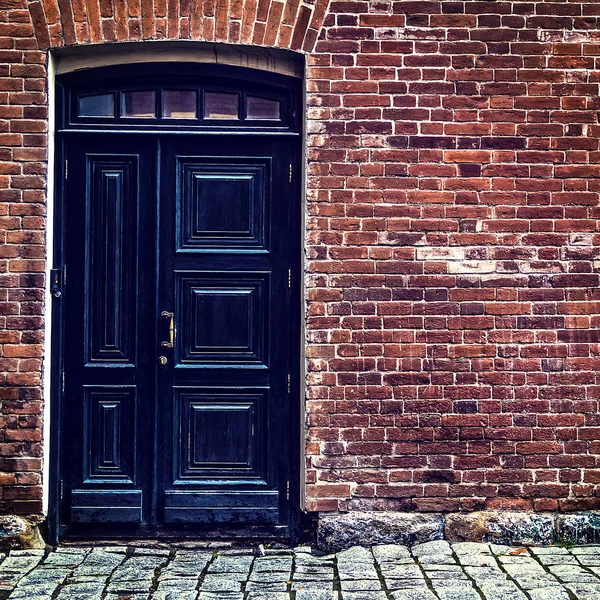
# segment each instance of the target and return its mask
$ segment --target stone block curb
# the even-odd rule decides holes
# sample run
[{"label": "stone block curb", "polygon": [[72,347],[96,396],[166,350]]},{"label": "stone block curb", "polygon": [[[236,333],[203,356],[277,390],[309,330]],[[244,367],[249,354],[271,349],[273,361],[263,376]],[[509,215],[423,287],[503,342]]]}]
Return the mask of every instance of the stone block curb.
[{"label": "stone block curb", "polygon": [[0,551],[4,551],[22,549],[43,549],[46,545],[38,526],[20,517],[12,515],[0,515]]},{"label": "stone block curb", "polygon": [[546,545],[559,543],[574,544],[591,544],[600,543],[600,512],[562,513],[542,512],[481,511],[483,512],[449,513],[360,512],[337,514],[326,514],[319,517],[317,532],[317,547],[326,552],[337,552],[357,545],[366,546],[381,544],[394,544],[411,545],[428,541],[445,539],[450,542],[488,542],[511,545]]}]

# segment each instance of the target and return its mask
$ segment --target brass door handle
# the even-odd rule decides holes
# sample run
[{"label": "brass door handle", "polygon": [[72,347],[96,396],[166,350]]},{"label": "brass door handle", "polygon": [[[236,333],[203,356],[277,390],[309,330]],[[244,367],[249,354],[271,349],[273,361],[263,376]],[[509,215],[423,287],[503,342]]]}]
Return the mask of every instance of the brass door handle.
[{"label": "brass door handle", "polygon": [[161,317],[169,319],[169,341],[161,341],[161,346],[165,348],[173,348],[174,346],[175,336],[176,332],[174,318],[174,313],[167,311],[161,311]]}]

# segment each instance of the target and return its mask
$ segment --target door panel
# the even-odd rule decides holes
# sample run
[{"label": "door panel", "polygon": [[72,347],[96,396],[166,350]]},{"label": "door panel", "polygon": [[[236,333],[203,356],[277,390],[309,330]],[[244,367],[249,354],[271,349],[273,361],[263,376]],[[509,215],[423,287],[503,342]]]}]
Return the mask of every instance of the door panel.
[{"label": "door panel", "polygon": [[104,387],[84,386],[84,444],[84,483],[93,483],[99,480],[107,480],[129,484],[133,484],[134,478],[133,459],[135,455],[135,386]]},{"label": "door panel", "polygon": [[258,484],[264,484],[265,451],[264,446],[264,411],[266,404],[266,390],[221,388],[217,394],[210,388],[201,389],[183,388],[175,391],[175,436],[179,470],[174,484],[211,479],[253,478]]},{"label": "door panel", "polygon": [[251,249],[264,248],[266,241],[265,221],[269,208],[267,203],[268,197],[266,187],[271,173],[271,157],[266,157],[260,162],[244,157],[231,157],[226,162],[216,157],[203,157],[199,160],[192,157],[177,157],[177,178],[179,205],[178,234],[178,250]]},{"label": "door panel", "polygon": [[62,421],[62,468],[64,487],[61,520],[68,530],[85,531],[98,524],[134,535],[185,525],[287,525],[290,519],[288,484],[291,461],[291,400],[289,386],[293,338],[289,277],[292,260],[292,189],[288,175],[293,143],[256,136],[212,136],[104,134],[66,142],[69,175],[65,184],[65,251],[68,282],[65,292],[65,380]]},{"label": "door panel", "polygon": [[139,185],[138,176],[138,156],[122,157],[111,159],[101,156],[87,155],[86,174],[90,188],[86,200],[86,247],[85,324],[87,363],[127,363],[134,364],[134,344],[136,317],[134,300],[137,270],[135,260],[137,224],[136,219],[137,194]]},{"label": "door panel", "polygon": [[176,271],[176,304],[178,308],[180,331],[176,362],[178,366],[188,365],[193,366],[220,365],[232,367],[234,364],[267,367],[268,325],[269,273],[248,272],[244,273],[232,272],[223,277],[223,272],[182,272]]}]

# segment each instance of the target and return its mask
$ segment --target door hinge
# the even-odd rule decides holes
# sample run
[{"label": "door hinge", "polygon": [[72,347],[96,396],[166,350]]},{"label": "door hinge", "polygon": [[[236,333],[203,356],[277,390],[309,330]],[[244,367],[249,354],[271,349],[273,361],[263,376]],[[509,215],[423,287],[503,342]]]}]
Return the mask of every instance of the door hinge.
[{"label": "door hinge", "polygon": [[287,391],[289,395],[291,392],[291,375],[292,374],[288,373],[287,378]]},{"label": "door hinge", "polygon": [[65,159],[65,172],[64,174],[65,180],[68,179],[68,161],[69,160]]},{"label": "door hinge", "polygon": [[61,393],[64,394],[65,392],[65,373],[63,370],[61,377]]},{"label": "door hinge", "polygon": [[64,498],[64,480],[60,480],[59,491],[60,500],[61,502]]},{"label": "door hinge", "polygon": [[286,483],[286,498],[289,502],[290,498],[290,483],[289,479]]},{"label": "door hinge", "polygon": [[289,183],[292,183],[293,171],[293,167],[291,162],[289,165]]},{"label": "door hinge", "polygon": [[288,270],[288,288],[291,289],[292,285],[292,271],[290,267]]}]

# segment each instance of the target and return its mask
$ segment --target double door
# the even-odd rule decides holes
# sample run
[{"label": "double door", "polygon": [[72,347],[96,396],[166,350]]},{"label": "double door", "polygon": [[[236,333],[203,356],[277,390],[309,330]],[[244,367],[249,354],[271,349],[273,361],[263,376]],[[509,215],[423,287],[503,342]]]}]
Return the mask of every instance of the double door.
[{"label": "double door", "polygon": [[196,527],[261,526],[283,531],[290,523],[290,482],[297,439],[292,396],[297,317],[293,313],[294,251],[297,244],[294,188],[290,178],[294,144],[287,139],[264,136],[88,134],[77,133],[65,138],[64,228],[63,359],[63,378],[60,433],[60,518],[63,534],[111,529],[131,535]]}]

